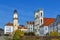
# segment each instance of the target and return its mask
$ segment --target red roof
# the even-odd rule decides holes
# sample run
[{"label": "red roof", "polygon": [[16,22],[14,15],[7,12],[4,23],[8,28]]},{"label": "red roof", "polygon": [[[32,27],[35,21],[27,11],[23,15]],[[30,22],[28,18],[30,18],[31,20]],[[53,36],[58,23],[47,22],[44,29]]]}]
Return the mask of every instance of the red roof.
[{"label": "red roof", "polygon": [[42,25],[47,26],[48,26],[55,21],[55,18],[44,18],[43,21],[44,19],[44,24]]},{"label": "red roof", "polygon": [[5,24],[7,25],[5,26],[13,26],[13,23],[9,22]]},{"label": "red roof", "polygon": [[27,27],[23,26],[18,26],[18,29],[27,29]]}]

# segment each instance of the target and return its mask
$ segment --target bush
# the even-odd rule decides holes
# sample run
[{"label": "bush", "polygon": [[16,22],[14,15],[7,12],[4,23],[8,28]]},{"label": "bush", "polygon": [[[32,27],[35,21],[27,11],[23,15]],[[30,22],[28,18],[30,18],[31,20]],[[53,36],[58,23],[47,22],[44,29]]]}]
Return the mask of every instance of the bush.
[{"label": "bush", "polygon": [[13,40],[20,40],[20,38],[24,36],[24,32],[20,30],[16,30],[13,37]]},{"label": "bush", "polygon": [[58,32],[50,32],[50,36],[58,36]]}]

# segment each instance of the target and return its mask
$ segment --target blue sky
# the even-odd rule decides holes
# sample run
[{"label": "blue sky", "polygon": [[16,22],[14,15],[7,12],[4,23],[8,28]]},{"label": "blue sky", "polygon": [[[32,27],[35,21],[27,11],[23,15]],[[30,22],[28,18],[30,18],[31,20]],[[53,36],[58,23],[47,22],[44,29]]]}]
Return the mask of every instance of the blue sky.
[{"label": "blue sky", "polygon": [[44,17],[55,18],[59,13],[60,15],[60,0],[0,0],[0,28],[4,28],[5,24],[8,22],[13,22],[13,15],[14,9],[17,9],[19,18],[19,24],[21,24],[25,25],[26,21],[34,21],[34,11],[38,9],[43,8],[44,12]]}]

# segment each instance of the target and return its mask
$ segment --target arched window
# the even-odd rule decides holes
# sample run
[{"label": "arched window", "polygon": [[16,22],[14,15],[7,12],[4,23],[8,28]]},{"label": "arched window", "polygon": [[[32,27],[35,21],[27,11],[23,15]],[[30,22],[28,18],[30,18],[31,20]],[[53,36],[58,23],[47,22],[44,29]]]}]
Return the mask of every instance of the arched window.
[{"label": "arched window", "polygon": [[42,11],[41,13],[41,18],[42,16]]},{"label": "arched window", "polygon": [[41,18],[41,22],[42,24],[42,20]]}]

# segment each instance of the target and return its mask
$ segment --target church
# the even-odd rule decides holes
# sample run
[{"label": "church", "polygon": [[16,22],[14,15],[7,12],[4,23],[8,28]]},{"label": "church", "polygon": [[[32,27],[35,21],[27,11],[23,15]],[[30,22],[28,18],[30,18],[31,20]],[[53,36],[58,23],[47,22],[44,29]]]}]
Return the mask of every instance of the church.
[{"label": "church", "polygon": [[19,26],[18,23],[18,14],[17,10],[14,10],[13,21],[13,23],[9,22],[5,24],[4,30],[4,34],[12,34],[14,30],[15,31],[18,30],[18,29],[22,31],[26,31],[25,30],[27,31],[27,28],[25,27],[22,28],[22,26]]},{"label": "church", "polygon": [[14,22],[9,22],[5,24],[4,30],[4,34],[12,34],[14,31],[19,30],[23,31],[24,32],[34,32],[36,36],[37,35],[40,36],[45,36],[46,34],[51,32],[52,30],[53,32],[53,28],[54,24],[53,26],[55,19],[56,18],[46,18],[45,19],[44,14],[42,9],[38,9],[40,10],[35,11],[34,20],[34,22],[28,22],[27,21],[26,26],[22,25],[18,25],[18,14],[17,10],[14,10],[13,21]]},{"label": "church", "polygon": [[51,32],[52,30],[53,32],[53,28],[54,24],[53,26],[55,19],[56,18],[48,18],[44,17],[44,14],[43,9],[38,9],[40,10],[35,11],[35,15],[34,20],[35,18],[34,23],[34,25],[35,35],[40,36],[46,36],[46,34]]}]

